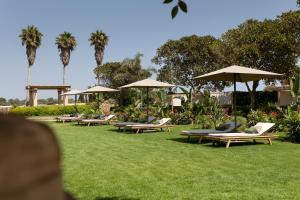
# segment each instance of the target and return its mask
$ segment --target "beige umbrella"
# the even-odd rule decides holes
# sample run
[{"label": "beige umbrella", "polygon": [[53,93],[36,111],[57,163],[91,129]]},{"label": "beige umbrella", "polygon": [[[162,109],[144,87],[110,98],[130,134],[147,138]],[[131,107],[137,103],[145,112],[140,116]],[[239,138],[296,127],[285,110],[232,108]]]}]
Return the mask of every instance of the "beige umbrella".
[{"label": "beige umbrella", "polygon": [[100,106],[99,99],[99,93],[112,92],[118,92],[119,90],[114,89],[101,86],[96,86],[92,87],[82,92],[85,93],[96,93],[98,94],[98,98],[97,103],[98,101],[98,107]]},{"label": "beige umbrella", "polygon": [[236,82],[240,82],[257,81],[263,79],[273,78],[277,78],[282,76],[282,74],[275,73],[261,70],[254,69],[246,67],[238,66],[235,65],[233,66],[228,67],[212,72],[193,78],[194,79],[198,79],[210,81],[230,81],[234,82],[234,93],[233,104],[235,120],[235,127],[236,125]]},{"label": "beige umbrella", "polygon": [[71,90],[67,92],[62,94],[62,96],[70,96],[75,95],[75,107],[77,113],[77,104],[76,106],[77,102],[77,95],[81,94],[82,92],[82,91],[75,89],[73,90]]},{"label": "beige umbrella", "polygon": [[126,85],[120,87],[121,89],[126,88],[146,88],[147,90],[147,118],[149,117],[148,113],[149,107],[149,88],[168,88],[176,86],[168,83],[158,81],[151,79],[145,79],[143,80],[142,80]]}]

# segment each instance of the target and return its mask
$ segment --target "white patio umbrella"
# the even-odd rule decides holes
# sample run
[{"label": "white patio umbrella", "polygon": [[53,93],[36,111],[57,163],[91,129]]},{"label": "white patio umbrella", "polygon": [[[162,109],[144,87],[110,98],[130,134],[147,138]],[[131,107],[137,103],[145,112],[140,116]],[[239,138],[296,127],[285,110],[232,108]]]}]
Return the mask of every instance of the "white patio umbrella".
[{"label": "white patio umbrella", "polygon": [[99,93],[114,92],[118,92],[119,90],[114,89],[101,86],[96,86],[92,87],[82,92],[85,93],[96,93],[98,94],[98,98],[97,102],[98,100],[97,104],[98,102],[98,107],[100,106],[99,103]]},{"label": "white patio umbrella", "polygon": [[234,91],[233,106],[234,114],[235,128],[236,126],[236,82],[258,81],[262,79],[274,78],[278,78],[284,75],[276,73],[260,70],[235,65],[228,67],[212,72],[193,78],[193,79],[197,79],[211,81],[230,81],[234,83]]},{"label": "white patio umbrella", "polygon": [[151,79],[145,79],[143,80],[138,81],[127,85],[121,86],[120,89],[129,88],[146,88],[147,90],[147,119],[149,116],[149,88],[168,88],[176,86],[168,83],[158,81]]},{"label": "white patio umbrella", "polygon": [[62,94],[62,96],[70,96],[74,95],[75,97],[75,107],[77,113],[77,104],[76,106],[77,102],[77,95],[82,94],[82,91],[81,91],[77,89],[73,89],[75,90],[71,90],[67,92]]}]

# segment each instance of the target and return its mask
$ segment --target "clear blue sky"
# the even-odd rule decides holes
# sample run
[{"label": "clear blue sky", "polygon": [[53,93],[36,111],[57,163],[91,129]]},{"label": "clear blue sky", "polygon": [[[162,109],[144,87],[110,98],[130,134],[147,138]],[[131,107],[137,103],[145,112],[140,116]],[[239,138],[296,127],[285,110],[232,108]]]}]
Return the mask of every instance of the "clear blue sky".
[{"label": "clear blue sky", "polygon": [[[189,11],[187,15],[181,13],[172,21],[170,17],[171,5],[163,5],[161,0],[50,0],[46,1],[36,0],[0,0],[0,24],[1,28],[0,47],[0,66],[1,70],[0,83],[0,97],[13,98],[25,98],[25,89],[27,62],[25,52],[18,37],[20,30],[28,25],[36,25],[44,35],[41,46],[37,51],[36,61],[33,67],[32,84],[62,84],[62,65],[59,58],[59,54],[54,42],[57,35],[64,31],[72,32],[78,41],[78,46],[71,56],[70,64],[67,69],[67,81],[73,88],[84,89],[89,85],[96,84],[92,70],[95,66],[94,51],[89,45],[88,40],[90,33],[99,28],[109,35],[109,43],[105,51],[104,62],[119,61],[127,57],[133,57],[137,52],[144,53],[143,62],[144,67],[154,66],[150,60],[155,54],[156,49],[169,39],[177,39],[183,36],[194,34],[201,35],[209,34],[218,37],[227,30],[236,26],[247,19],[251,18],[258,19],[273,18],[289,10],[297,9],[296,0],[187,0]],[[40,92],[38,97],[56,97],[56,92]]]}]

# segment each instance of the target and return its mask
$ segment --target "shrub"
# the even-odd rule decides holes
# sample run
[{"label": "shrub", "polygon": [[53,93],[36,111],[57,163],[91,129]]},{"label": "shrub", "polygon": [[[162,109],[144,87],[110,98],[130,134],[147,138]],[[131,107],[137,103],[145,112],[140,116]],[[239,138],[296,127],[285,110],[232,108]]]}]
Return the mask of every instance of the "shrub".
[{"label": "shrub", "polygon": [[[76,113],[76,110],[74,106],[50,105],[52,106],[47,106],[27,107],[17,107],[12,109],[11,112],[12,113],[25,116],[54,116],[68,114],[72,114]],[[90,114],[92,109],[91,109],[90,105],[78,105],[77,107],[78,113],[83,113]]]},{"label": "shrub", "polygon": [[214,122],[212,120],[210,116],[206,115],[199,115],[196,117],[195,124],[197,124],[197,128],[202,129],[208,129],[215,128],[214,126]]},{"label": "shrub", "polygon": [[259,110],[251,110],[247,116],[248,118],[248,126],[253,126],[259,122],[269,122],[269,115],[266,113]]},{"label": "shrub", "polygon": [[192,123],[192,119],[188,117],[185,113],[173,113],[169,115],[171,116],[170,117],[171,119],[173,124],[181,125],[185,125],[190,124]]},{"label": "shrub", "polygon": [[287,135],[292,142],[300,143],[300,115],[297,113],[299,112],[291,111],[284,116],[284,123],[287,130]]}]

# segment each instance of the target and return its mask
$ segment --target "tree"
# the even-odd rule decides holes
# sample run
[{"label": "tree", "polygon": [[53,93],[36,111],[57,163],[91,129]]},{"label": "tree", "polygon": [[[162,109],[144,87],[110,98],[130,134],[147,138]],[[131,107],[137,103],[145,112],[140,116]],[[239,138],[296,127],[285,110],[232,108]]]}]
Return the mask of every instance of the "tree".
[{"label": "tree", "polygon": [[[219,82],[195,81],[191,78],[201,75],[218,69],[224,66],[226,60],[222,58],[217,50],[222,45],[221,41],[211,36],[199,36],[193,35],[184,37],[178,40],[170,40],[157,49],[156,56],[151,60],[156,64],[161,66],[161,69],[158,70],[158,75],[157,79],[162,81],[166,81],[174,84],[179,85],[190,87],[194,90],[202,88],[223,89],[227,83],[223,82]],[[200,82],[200,87],[196,88],[199,84]]]},{"label": "tree", "polygon": [[1,97],[0,98],[0,106],[6,106],[7,104],[7,100],[5,98]]},{"label": "tree", "polygon": [[[106,63],[102,65],[97,67],[94,69],[94,73],[99,75],[99,78],[104,86],[109,87],[117,88],[124,85],[140,80],[142,80],[151,76],[152,69],[144,69],[141,64],[141,60],[142,54],[138,54],[133,58],[127,58],[120,62],[114,62]],[[130,95],[134,92],[129,92],[128,90],[124,89],[122,91],[121,89],[120,100],[120,104],[122,105],[126,104],[131,101],[130,100]]]},{"label": "tree", "polygon": [[[94,46],[95,52],[95,57],[97,65],[98,66],[100,66],[102,63],[104,54],[105,46],[107,45],[108,41],[108,37],[104,32],[97,30],[91,34],[89,39],[91,47],[92,46]],[[100,82],[100,79],[99,74],[96,73],[96,78],[99,86]]]},{"label": "tree", "polygon": [[60,34],[58,35],[60,36],[56,37],[56,42],[55,44],[57,45],[58,49],[60,52],[60,58],[63,64],[63,85],[65,85],[66,81],[66,66],[69,64],[71,51],[73,51],[77,45],[75,37],[69,32],[65,32]]},{"label": "tree", "polygon": [[138,54],[133,58],[127,58],[125,59],[121,62],[109,62],[97,67],[94,69],[94,73],[99,75],[100,80],[101,80],[103,85],[108,87],[112,87],[116,88],[133,82],[147,78],[151,76],[151,69],[144,69],[141,65],[141,60],[142,54]]},{"label": "tree", "polygon": [[[228,61],[232,64],[240,65],[252,68],[284,74],[286,78],[290,76],[295,72],[298,53],[291,47],[295,44],[290,43],[293,40],[288,40],[288,35],[283,32],[283,28],[280,19],[275,20],[266,20],[262,22],[255,20],[248,20],[240,25],[236,28],[228,31],[222,35],[221,39],[223,43],[223,48],[226,49],[224,57],[228,57]],[[253,81],[252,88],[246,83],[249,92],[251,97],[251,106],[255,106],[255,93],[258,86],[258,81]]]},{"label": "tree", "polygon": [[[34,63],[36,55],[36,51],[37,49],[41,44],[41,42],[43,35],[38,29],[38,28],[32,25],[33,26],[29,26],[26,28],[22,29],[21,34],[18,36],[20,37],[22,42],[22,46],[26,45],[26,53],[28,62],[27,81],[27,87],[30,85],[31,81],[31,68]],[[29,90],[27,90],[26,100],[26,104],[28,103],[29,97]]]}]

